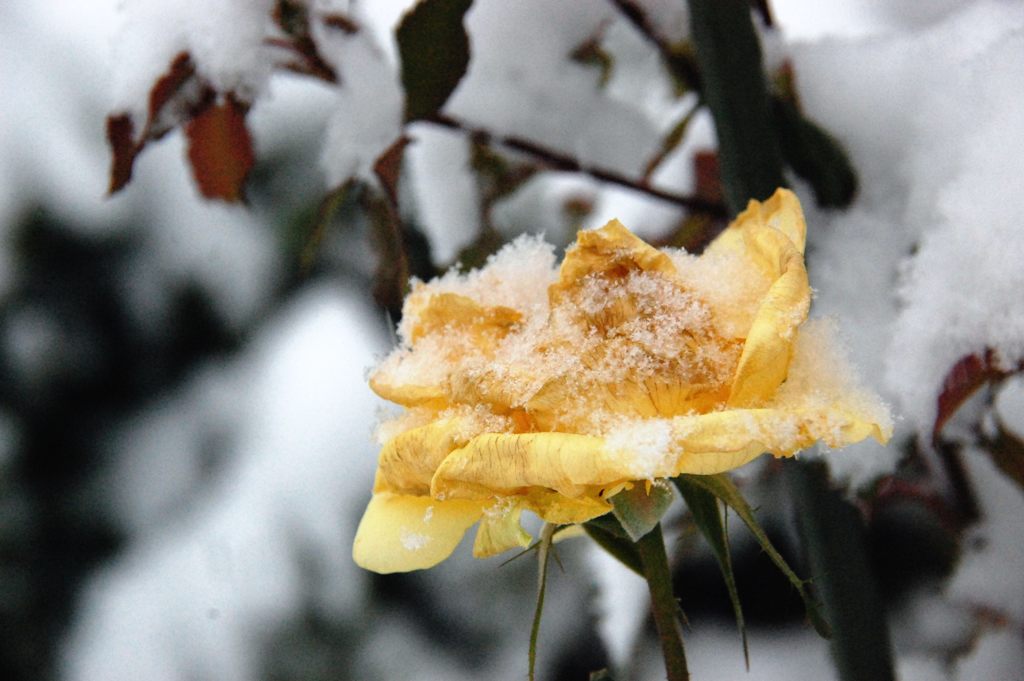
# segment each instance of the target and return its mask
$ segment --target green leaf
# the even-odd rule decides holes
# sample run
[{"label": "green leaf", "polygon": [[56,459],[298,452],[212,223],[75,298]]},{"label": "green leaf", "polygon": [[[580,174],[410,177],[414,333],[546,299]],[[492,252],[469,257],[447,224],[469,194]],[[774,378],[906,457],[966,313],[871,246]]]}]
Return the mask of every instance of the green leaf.
[{"label": "green leaf", "polygon": [[726,524],[723,519],[717,498],[710,491],[694,483],[687,476],[681,476],[673,480],[684,499],[694,519],[695,523],[711,547],[717,559],[725,581],[741,638],[745,662],[749,672],[749,650],[744,617],[733,571]]},{"label": "green leaf", "polygon": [[637,541],[653,529],[658,524],[674,498],[672,488],[665,482],[660,480],[647,484],[636,483],[631,489],[624,490],[610,498],[614,514],[631,540]]},{"label": "green leaf", "polygon": [[819,605],[806,588],[806,581],[799,578],[793,571],[771,543],[768,537],[757,521],[749,505],[729,477],[725,473],[715,475],[683,475],[679,477],[709,492],[735,511],[770,558],[798,592],[803,602],[809,619],[817,632],[824,638],[831,638],[831,628],[821,613]]},{"label": "green leaf", "polygon": [[759,42],[751,17],[749,0],[689,0],[691,30],[702,81],[702,95],[714,118],[719,148],[721,174],[730,213],[736,214],[745,208],[749,199],[766,200],[777,188],[785,185],[782,156],[771,113]]},{"label": "green leaf", "polygon": [[439,111],[456,87],[467,70],[470,57],[469,39],[462,24],[464,16],[472,4],[472,0],[421,0],[402,20],[396,33],[401,65],[401,77],[406,96],[405,119],[409,121],[431,117]]},{"label": "green leaf", "polygon": [[870,563],[866,529],[861,512],[830,484],[828,470],[824,461],[790,461],[783,463],[783,470],[795,501],[797,528],[815,583],[834,631],[830,647],[840,679],[844,681],[896,681],[893,651],[889,635],[885,604]]},{"label": "green leaf", "polygon": [[843,208],[849,205],[855,196],[858,186],[856,174],[845,152],[836,139],[802,114],[794,104],[776,96],[772,102],[773,116],[785,162],[803,179],[811,184],[818,206]]},{"label": "green leaf", "polygon": [[642,577],[644,576],[643,567],[639,553],[634,543],[630,540],[613,514],[609,513],[604,516],[587,521],[583,526],[586,533],[602,548],[628,568]]}]

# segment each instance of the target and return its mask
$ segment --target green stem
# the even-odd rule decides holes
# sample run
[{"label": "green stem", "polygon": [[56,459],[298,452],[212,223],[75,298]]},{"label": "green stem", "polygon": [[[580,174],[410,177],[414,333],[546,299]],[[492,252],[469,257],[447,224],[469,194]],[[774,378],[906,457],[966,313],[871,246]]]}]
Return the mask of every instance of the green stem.
[{"label": "green stem", "polygon": [[549,523],[545,523],[542,529],[538,547],[538,596],[530,636],[528,677],[529,681],[534,681],[535,677],[536,650],[545,596],[548,559],[556,525]]},{"label": "green stem", "polygon": [[672,588],[672,581],[660,524],[636,542],[651,597],[653,614],[663,653],[668,681],[688,681],[690,677],[688,670],[679,618],[680,609]]},{"label": "green stem", "polygon": [[787,476],[795,502],[799,534],[810,565],[813,583],[821,597],[826,615],[833,628],[832,651],[841,681],[891,681],[895,679],[890,641],[884,606],[868,561],[864,526],[859,512],[836,491],[830,488],[826,466],[820,462],[806,463],[793,461],[786,464]]}]

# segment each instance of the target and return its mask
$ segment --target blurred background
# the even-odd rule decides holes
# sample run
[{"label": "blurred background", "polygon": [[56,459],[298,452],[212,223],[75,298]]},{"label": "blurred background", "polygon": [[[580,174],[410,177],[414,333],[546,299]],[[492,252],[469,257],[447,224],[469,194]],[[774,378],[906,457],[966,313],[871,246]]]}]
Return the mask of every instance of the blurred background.
[{"label": "blurred background", "polygon": [[[399,186],[407,273],[427,278],[458,262],[473,265],[521,232],[542,233],[559,247],[613,217],[656,242],[696,248],[722,217],[685,209],[672,195],[721,203],[714,167],[715,127],[699,100],[664,69],[656,45],[612,2],[475,2],[464,20],[472,48],[469,69],[443,110],[463,126],[402,122],[395,29],[410,2],[311,2],[310,17],[343,17],[310,33],[335,81],[279,68],[281,47],[265,40],[272,2],[5,0],[0,12],[0,677],[14,680],[523,679],[536,573],[532,559],[473,561],[467,545],[436,570],[384,578],[351,563],[351,537],[370,493],[377,449],[372,432],[383,403],[365,386],[366,371],[393,346],[394,298],[386,295],[388,244],[356,193],[336,192],[350,177],[372,182],[372,164],[401,131],[409,135]],[[759,23],[766,73],[792,77],[801,111],[842,148],[856,176],[856,195],[830,206],[804,171],[789,177],[807,209],[816,315],[835,315],[868,384],[884,393],[902,420],[889,447],[868,444],[828,456],[834,481],[865,515],[870,562],[886,607],[900,679],[1024,679],[1023,386],[1009,369],[1024,356],[1021,160],[1024,136],[1019,90],[1024,74],[1024,4],[994,1],[772,0],[772,28]],[[749,674],[716,563],[680,512],[673,522],[677,588],[690,622],[687,640],[694,679],[837,679],[827,644],[805,625],[801,602],[752,540],[737,530],[733,538],[737,577],[751,632]],[[569,681],[609,665],[625,679],[662,678],[643,582],[582,540],[560,545],[564,572],[553,568],[541,638],[539,679]],[[188,50],[212,89],[244,96],[255,159],[240,204],[205,198],[190,169],[180,111],[169,112],[169,134],[146,145],[125,188],[108,197],[111,162],[105,119],[125,111],[141,126],[154,84],[180,50]],[[802,567],[787,490],[774,463],[760,461],[739,474],[779,550]],[[926,444],[944,379],[961,358],[993,350],[1003,362],[975,382],[989,384],[951,418],[938,451]],[[635,2],[664,41],[685,43],[690,25],[683,0]],[[593,168],[645,183],[611,183]],[[551,167],[556,155],[582,168]],[[502,147],[507,136],[531,143]]]}]

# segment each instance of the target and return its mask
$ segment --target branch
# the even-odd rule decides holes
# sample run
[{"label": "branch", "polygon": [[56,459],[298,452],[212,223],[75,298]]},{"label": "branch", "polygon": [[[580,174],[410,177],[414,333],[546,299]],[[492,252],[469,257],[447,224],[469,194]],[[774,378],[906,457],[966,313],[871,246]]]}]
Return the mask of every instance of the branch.
[{"label": "branch", "polygon": [[439,113],[421,120],[443,127],[465,133],[480,143],[488,145],[497,144],[532,157],[540,165],[548,169],[581,173],[602,181],[624,187],[695,212],[700,212],[719,217],[726,216],[725,206],[720,203],[705,200],[698,197],[683,195],[655,188],[642,181],[635,180],[611,170],[584,165],[574,158],[561,152],[543,146],[531,141],[516,137],[498,137],[483,128],[474,127],[465,122],[445,114]]},{"label": "branch", "polygon": [[609,0],[631,24],[657,49],[666,65],[675,77],[690,88],[699,92],[701,88],[701,80],[698,68],[691,56],[679,49],[674,48],[665,37],[659,33],[642,7],[633,0]]}]

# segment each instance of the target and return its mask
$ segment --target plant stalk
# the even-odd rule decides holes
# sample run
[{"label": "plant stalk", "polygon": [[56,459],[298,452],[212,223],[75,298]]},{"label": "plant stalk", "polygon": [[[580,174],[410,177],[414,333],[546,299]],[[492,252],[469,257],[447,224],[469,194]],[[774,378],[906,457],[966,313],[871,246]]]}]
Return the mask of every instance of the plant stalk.
[{"label": "plant stalk", "polygon": [[831,648],[841,681],[894,681],[895,675],[885,609],[868,559],[864,525],[857,509],[829,486],[828,472],[824,464],[792,461],[786,464],[786,475],[795,501],[798,529],[811,571],[813,583],[820,596],[833,632]]},{"label": "plant stalk", "polygon": [[680,608],[674,594],[669,566],[660,523],[655,528],[636,542],[644,573],[650,592],[655,623],[662,649],[668,681],[689,681],[689,675],[683,642],[679,616]]}]

